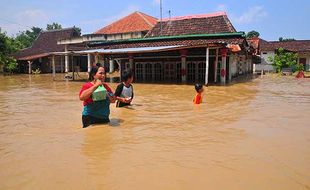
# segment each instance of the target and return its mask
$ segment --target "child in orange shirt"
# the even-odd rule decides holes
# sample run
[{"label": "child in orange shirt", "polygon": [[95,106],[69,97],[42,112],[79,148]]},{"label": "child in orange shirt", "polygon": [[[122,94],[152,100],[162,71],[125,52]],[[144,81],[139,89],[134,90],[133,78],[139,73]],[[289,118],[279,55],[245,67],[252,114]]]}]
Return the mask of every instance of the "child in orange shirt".
[{"label": "child in orange shirt", "polygon": [[195,84],[195,89],[197,93],[193,100],[194,105],[195,104],[199,104],[202,103],[202,98],[203,86],[200,84]]}]

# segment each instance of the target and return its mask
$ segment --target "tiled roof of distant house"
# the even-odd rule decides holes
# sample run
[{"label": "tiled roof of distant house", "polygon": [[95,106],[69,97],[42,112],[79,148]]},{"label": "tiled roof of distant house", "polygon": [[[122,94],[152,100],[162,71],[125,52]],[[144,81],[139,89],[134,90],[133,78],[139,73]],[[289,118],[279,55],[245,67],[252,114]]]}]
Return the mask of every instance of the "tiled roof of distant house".
[{"label": "tiled roof of distant house", "polygon": [[260,40],[260,45],[261,51],[274,51],[279,48],[282,48],[288,51],[297,52],[301,53],[304,52],[310,52],[310,40],[302,40],[286,41],[282,42],[276,41],[272,41],[268,42],[264,40]]},{"label": "tiled roof of distant house", "polygon": [[154,27],[157,22],[157,18],[148,15],[141,12],[135,12],[107,26],[100,29],[93,34],[113,34],[126,33],[135,32],[146,31],[146,32],[150,30]]},{"label": "tiled roof of distant house", "polygon": [[64,52],[65,48],[65,45],[58,45],[57,42],[58,40],[70,38],[75,36],[79,36],[74,28],[68,28],[66,29],[54,30],[41,32],[37,38],[33,43],[31,47],[24,49],[20,51],[14,55],[14,58],[20,60],[29,60],[36,59],[42,57],[48,56],[50,53],[55,52]]},{"label": "tiled roof of distant house", "polygon": [[[163,36],[171,36],[191,34],[209,34],[224,33],[228,33],[237,32],[233,26],[227,16],[225,12],[218,12],[216,13],[206,14],[177,17],[169,19],[165,19],[161,22],[158,22],[152,30],[147,33],[146,37]],[[161,30],[162,27],[162,32]]]}]

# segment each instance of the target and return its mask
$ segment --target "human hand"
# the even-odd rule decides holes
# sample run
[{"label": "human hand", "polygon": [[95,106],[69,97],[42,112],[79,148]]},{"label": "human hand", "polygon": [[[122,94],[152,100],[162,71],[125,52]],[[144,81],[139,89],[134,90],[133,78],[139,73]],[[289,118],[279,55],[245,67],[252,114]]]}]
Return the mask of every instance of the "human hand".
[{"label": "human hand", "polygon": [[101,80],[97,80],[94,82],[94,86],[97,87],[103,84]]}]

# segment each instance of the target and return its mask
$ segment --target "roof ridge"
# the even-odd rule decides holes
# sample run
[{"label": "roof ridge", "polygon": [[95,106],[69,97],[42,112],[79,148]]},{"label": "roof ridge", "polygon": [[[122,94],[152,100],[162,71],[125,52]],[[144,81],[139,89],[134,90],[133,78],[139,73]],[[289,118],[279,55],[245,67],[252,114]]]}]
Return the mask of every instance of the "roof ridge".
[{"label": "roof ridge", "polygon": [[226,12],[222,11],[221,12],[217,12],[204,14],[198,14],[183,16],[179,16],[171,18],[165,18],[161,20],[164,22],[170,21],[183,20],[189,19],[200,18],[205,18],[214,17],[227,15]]},{"label": "roof ridge", "polygon": [[145,17],[143,14],[144,13],[142,13],[138,11],[137,10],[137,14],[141,16],[142,18],[149,26],[154,27],[154,25],[146,18]]},{"label": "roof ridge", "polygon": [[67,28],[58,29],[48,30],[43,30],[42,33],[53,32],[62,31],[67,30],[71,30],[75,28],[73,27],[69,27]]}]

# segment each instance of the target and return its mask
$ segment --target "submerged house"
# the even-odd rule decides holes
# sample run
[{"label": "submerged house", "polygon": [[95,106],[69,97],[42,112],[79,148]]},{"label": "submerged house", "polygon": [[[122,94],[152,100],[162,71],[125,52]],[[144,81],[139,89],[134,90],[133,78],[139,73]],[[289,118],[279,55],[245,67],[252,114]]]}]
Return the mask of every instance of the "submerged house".
[{"label": "submerged house", "polygon": [[[33,43],[31,47],[22,50],[15,54],[14,57],[17,61],[19,66],[19,71],[22,73],[27,73],[31,74],[32,70],[39,69],[43,73],[51,73],[53,69],[53,65],[52,62],[54,61],[55,68],[55,72],[68,72],[72,70],[73,65],[72,62],[76,66],[80,67],[81,71],[87,71],[87,67],[86,63],[87,61],[87,57],[83,56],[70,57],[66,55],[60,55],[61,52],[69,51],[65,45],[56,44],[58,40],[70,38],[75,37],[81,35],[73,28],[66,28],[57,30],[45,31],[41,32],[37,38]],[[75,48],[71,50],[76,50]]]},{"label": "submerged house", "polygon": [[303,40],[285,41],[279,42],[281,41],[267,41],[260,39],[259,43],[261,62],[260,64],[256,64],[255,69],[257,71],[263,70],[267,71],[268,70],[273,71],[272,64],[269,60],[268,58],[271,57],[273,58],[275,56],[276,52],[279,48],[282,48],[287,51],[290,52],[296,53],[298,56],[298,63],[305,65],[304,66],[304,70],[306,71],[310,71],[310,40]]},{"label": "submerged house", "polygon": [[[249,51],[249,47],[243,32],[237,32],[228,18],[225,12],[218,12],[209,14],[193,15],[171,18],[156,22],[155,26],[148,31],[144,37],[142,34],[140,38],[120,38],[120,34],[118,38],[110,39],[107,38],[99,40],[87,41],[88,50],[79,51],[75,53],[82,54],[93,55],[103,62],[118,62],[121,70],[129,68],[133,70],[136,82],[153,82],[192,83],[197,82],[205,84],[218,82],[225,83],[230,81],[235,77],[252,72],[252,56]],[[73,39],[69,39],[58,42],[61,44],[72,44]],[[120,24],[124,28],[131,24],[130,22],[124,22]],[[115,23],[110,25],[111,31],[116,25]]]},{"label": "submerged house", "polygon": [[[151,16],[141,12],[136,11],[123,18],[120,19],[106,26],[101,28],[95,32],[91,34],[87,34],[82,36],[68,38],[66,39],[58,40],[58,44],[64,45],[68,47],[68,49],[77,49],[82,46],[89,49],[89,44],[96,43],[102,41],[122,40],[127,39],[138,38],[142,38],[155,26],[157,22],[157,18]],[[92,64],[99,63],[104,63],[104,61],[102,54],[96,53],[87,53],[87,64],[88,70],[89,72]],[[104,64],[108,71],[112,72],[116,69],[120,69],[120,63],[116,60],[110,59]]]}]

